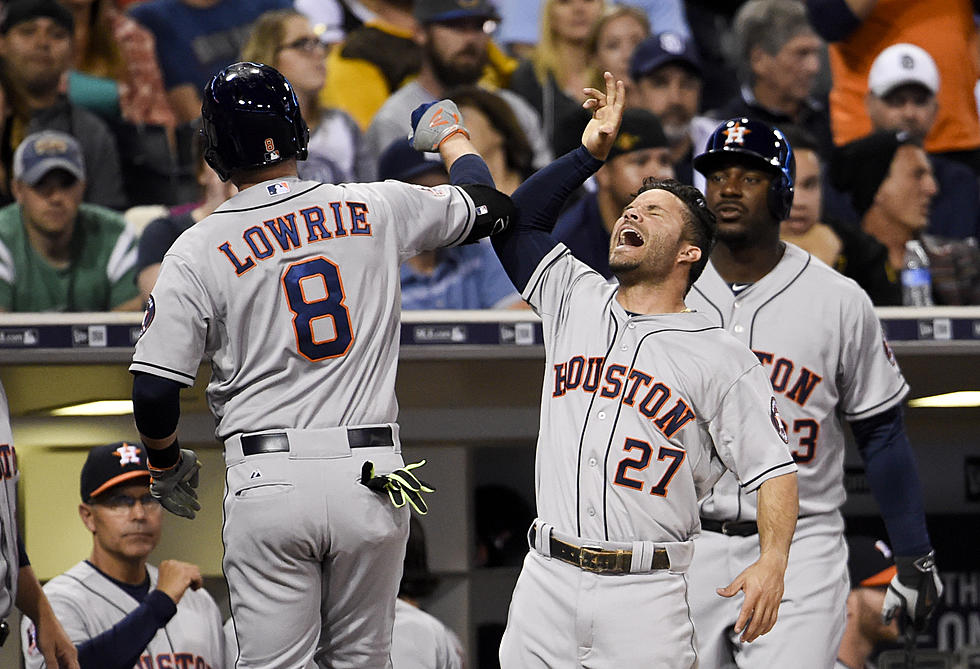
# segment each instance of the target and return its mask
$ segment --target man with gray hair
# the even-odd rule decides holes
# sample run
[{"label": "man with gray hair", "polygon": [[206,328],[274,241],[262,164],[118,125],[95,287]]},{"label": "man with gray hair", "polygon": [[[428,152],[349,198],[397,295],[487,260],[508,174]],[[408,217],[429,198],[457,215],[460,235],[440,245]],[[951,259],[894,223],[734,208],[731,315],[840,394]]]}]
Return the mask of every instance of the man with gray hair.
[{"label": "man with gray hair", "polygon": [[822,159],[830,156],[833,146],[826,103],[814,98],[813,91],[821,66],[822,41],[809,24],[804,4],[798,0],[749,0],[738,11],[733,21],[734,50],[733,59],[737,66],[742,85],[739,94],[710,115],[719,119],[747,117],[778,127],[793,124],[802,127],[817,139]]}]

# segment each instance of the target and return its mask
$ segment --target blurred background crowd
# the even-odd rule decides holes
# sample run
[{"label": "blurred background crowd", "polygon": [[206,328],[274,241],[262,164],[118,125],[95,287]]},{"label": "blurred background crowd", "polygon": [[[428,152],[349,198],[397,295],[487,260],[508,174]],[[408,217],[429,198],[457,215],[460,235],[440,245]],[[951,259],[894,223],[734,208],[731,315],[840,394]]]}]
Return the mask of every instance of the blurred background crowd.
[{"label": "blurred background crowd", "polygon": [[[607,69],[627,83],[629,109],[612,155],[597,175],[568,206],[554,230],[576,255],[607,277],[608,231],[645,176],[668,176],[701,187],[690,163],[720,120],[744,115],[778,126],[789,138],[796,155],[796,198],[782,235],[862,285],[877,305],[980,304],[980,121],[978,110],[980,0],[635,0],[635,4],[588,0],[4,0],[0,24],[0,311],[86,311],[142,309],[169,244],[231,194],[199,156],[200,93],[212,73],[240,59],[278,67],[293,84],[311,132],[310,158],[299,166],[301,178],[334,182],[393,179],[433,185],[448,179],[440,165],[411,150],[406,141],[409,114],[418,104],[451,96],[457,103],[500,189],[510,193],[537,168],[576,146],[587,117],[580,106],[583,87],[597,84]],[[480,244],[414,257],[402,267],[404,309],[524,308],[492,253]]]}]

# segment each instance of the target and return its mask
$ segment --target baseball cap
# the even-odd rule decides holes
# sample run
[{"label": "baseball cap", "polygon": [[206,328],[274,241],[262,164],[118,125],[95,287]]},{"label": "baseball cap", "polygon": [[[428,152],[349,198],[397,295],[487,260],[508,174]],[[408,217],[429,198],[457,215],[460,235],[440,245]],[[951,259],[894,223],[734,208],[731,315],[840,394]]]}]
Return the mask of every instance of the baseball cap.
[{"label": "baseball cap", "polygon": [[5,34],[15,25],[41,17],[49,18],[70,32],[73,32],[74,20],[70,11],[56,0],[8,0],[0,13],[0,34]]},{"label": "baseball cap", "polygon": [[630,76],[635,80],[668,63],[676,62],[685,65],[696,73],[700,77],[703,71],[699,56],[692,40],[674,32],[662,32],[646,38],[635,47],[630,60]]},{"label": "baseball cap", "polygon": [[476,17],[499,20],[499,14],[494,4],[488,0],[416,0],[414,8],[414,16],[421,24],[445,21],[463,18]]},{"label": "baseball cap", "polygon": [[668,143],[660,121],[655,115],[646,110],[638,108],[627,108],[624,112],[619,132],[607,158],[607,162],[621,155],[642,149],[668,147]]},{"label": "baseball cap", "polygon": [[921,85],[934,95],[939,91],[940,78],[937,66],[930,54],[920,47],[909,43],[899,43],[887,47],[876,57],[869,72],[868,87],[875,96],[883,97],[899,86],[911,84]]},{"label": "baseball cap", "polygon": [[879,587],[888,585],[896,573],[896,569],[891,549],[884,541],[867,536],[860,536],[855,535],[847,537],[848,549],[848,569],[850,578],[851,588],[864,587]]},{"label": "baseball cap", "polygon": [[26,137],[16,149],[13,161],[13,178],[33,186],[53,169],[63,169],[80,180],[85,179],[84,162],[80,145],[72,136],[56,131],[42,131]]},{"label": "baseball cap", "polygon": [[857,215],[863,216],[871,206],[880,186],[887,177],[898,148],[907,144],[917,144],[914,138],[904,131],[881,130],[873,133],[835,149],[832,155],[830,167],[830,177],[832,185],[839,191],[848,193]]},{"label": "baseball cap", "polygon": [[378,180],[392,179],[407,182],[424,173],[437,170],[446,173],[442,160],[438,158],[438,154],[429,154],[420,152],[414,149],[408,139],[401,138],[391,143],[380,155],[378,165]]},{"label": "baseball cap", "polygon": [[145,477],[148,483],[150,475],[148,470],[146,449],[143,445],[129,442],[117,442],[112,444],[94,447],[89,452],[81,472],[80,483],[81,499],[87,503],[94,497],[102,494],[113,487],[124,483],[139,481]]}]

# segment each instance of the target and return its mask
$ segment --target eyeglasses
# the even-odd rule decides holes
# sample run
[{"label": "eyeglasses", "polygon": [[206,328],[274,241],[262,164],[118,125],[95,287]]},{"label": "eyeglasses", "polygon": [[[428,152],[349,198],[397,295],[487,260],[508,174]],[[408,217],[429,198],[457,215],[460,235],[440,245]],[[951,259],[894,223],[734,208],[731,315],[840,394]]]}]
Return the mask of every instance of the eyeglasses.
[{"label": "eyeglasses", "polygon": [[123,494],[117,494],[92,502],[103,507],[109,511],[118,513],[127,512],[133,508],[138,501],[144,510],[149,511],[158,511],[161,507],[160,502],[149,493],[147,493],[137,498]]},{"label": "eyeglasses", "polygon": [[307,36],[295,40],[289,43],[283,45],[278,48],[277,52],[289,49],[293,49],[309,53],[313,53],[327,48],[318,38],[311,36]]}]

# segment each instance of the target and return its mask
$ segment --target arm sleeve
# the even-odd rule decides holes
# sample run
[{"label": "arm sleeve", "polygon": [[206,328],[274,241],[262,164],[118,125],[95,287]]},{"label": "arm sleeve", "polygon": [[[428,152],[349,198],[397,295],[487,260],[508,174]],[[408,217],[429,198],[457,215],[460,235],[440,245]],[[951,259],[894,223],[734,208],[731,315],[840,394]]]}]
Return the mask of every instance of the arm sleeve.
[{"label": "arm sleeve", "polygon": [[495,189],[495,184],[488,167],[483,159],[478,154],[467,154],[458,158],[450,168],[450,183],[454,185],[463,185],[467,184],[484,185]]},{"label": "arm sleeve", "polygon": [[512,199],[518,211],[516,221],[503,233],[492,237],[494,247],[506,272],[519,291],[523,292],[539,262],[559,243],[549,234],[568,196],[604,164],[590,155],[583,145],[535,173],[514,192]]},{"label": "arm sleeve", "polygon": [[816,32],[824,39],[829,42],[843,41],[861,25],[861,20],[853,13],[844,0],[806,0],[807,11],[810,22]]},{"label": "arm sleeve", "polygon": [[78,645],[79,661],[81,669],[128,669],[139,664],[139,657],[156,634],[175,614],[177,609],[173,601],[164,593],[158,590],[152,590],[137,608],[110,629]]},{"label": "arm sleeve", "polygon": [[176,429],[180,417],[179,396],[181,384],[176,381],[151,374],[137,372],[134,377],[132,396],[135,423],[140,434],[153,439],[162,439],[172,434]]},{"label": "arm sleeve", "polygon": [[905,432],[901,407],[896,406],[877,415],[852,422],[851,427],[866,467],[867,480],[881,511],[895,554],[901,556],[919,556],[931,551],[931,543],[926,526],[923,499],[915,458]]}]

